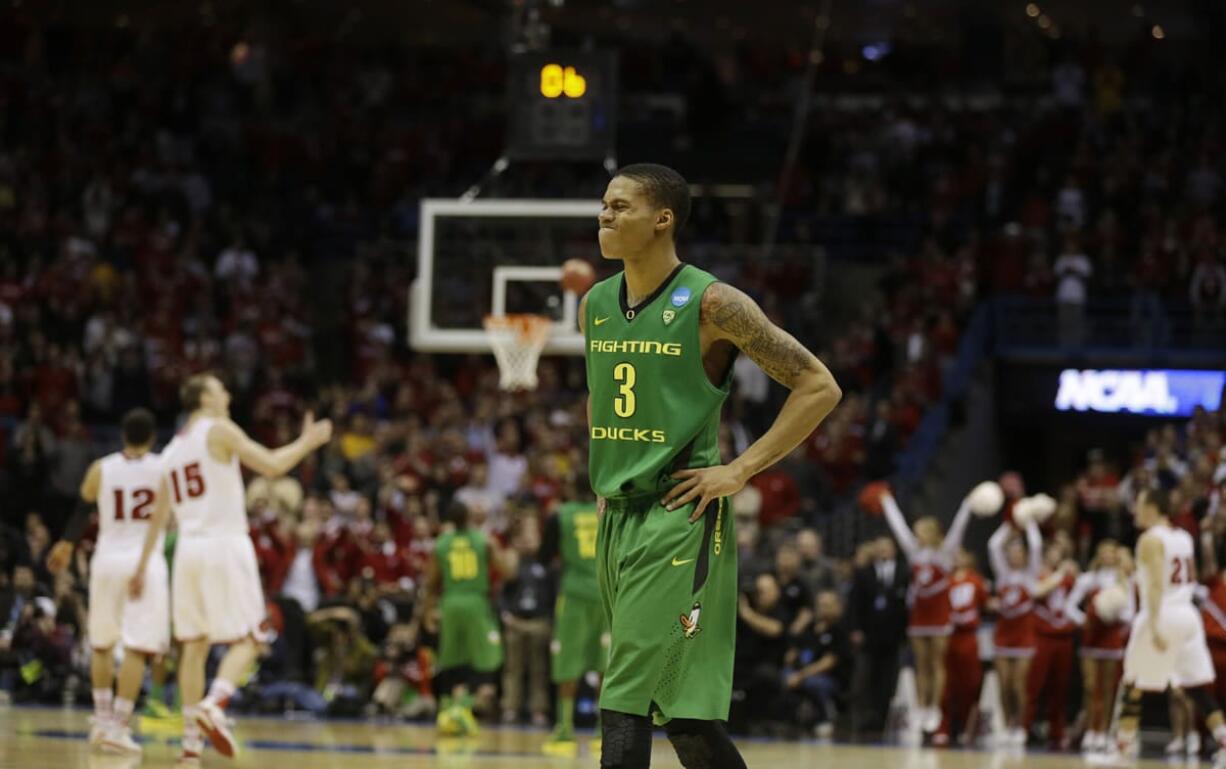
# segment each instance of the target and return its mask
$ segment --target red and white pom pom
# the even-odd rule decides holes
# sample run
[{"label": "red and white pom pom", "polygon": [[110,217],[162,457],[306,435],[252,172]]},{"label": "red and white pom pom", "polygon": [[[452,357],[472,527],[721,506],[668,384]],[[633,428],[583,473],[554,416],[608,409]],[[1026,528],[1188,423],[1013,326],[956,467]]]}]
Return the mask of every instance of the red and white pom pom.
[{"label": "red and white pom pom", "polygon": [[984,481],[976,486],[968,495],[966,501],[974,515],[981,517],[990,517],[999,512],[1005,501],[1004,493],[1000,485],[994,481]]},{"label": "red and white pom pom", "polygon": [[882,499],[891,493],[888,483],[884,481],[874,481],[864,486],[858,497],[858,502],[861,508],[872,517],[881,517],[885,511],[882,505]]}]

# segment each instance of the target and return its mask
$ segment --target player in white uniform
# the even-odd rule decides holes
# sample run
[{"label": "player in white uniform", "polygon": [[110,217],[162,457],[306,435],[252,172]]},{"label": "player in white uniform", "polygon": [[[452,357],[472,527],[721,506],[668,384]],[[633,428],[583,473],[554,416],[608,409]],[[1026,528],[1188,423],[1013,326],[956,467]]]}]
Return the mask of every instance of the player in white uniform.
[{"label": "player in white uniform", "polygon": [[[141,747],[131,736],[130,721],[148,659],[167,653],[170,633],[168,573],[160,533],[154,536],[156,554],[149,560],[145,591],[136,600],[128,596],[128,579],[139,560],[154,511],[157,491],[161,482],[161,462],[151,450],[155,426],[153,415],[143,408],[127,413],[121,423],[123,449],[91,463],[79,490],[82,503],[67,528],[65,539],[56,545],[47,562],[53,573],[66,567],[87,520],[90,505],[97,504],[99,532],[95,551],[90,564],[88,635],[92,648],[91,673],[95,715],[90,744],[114,752],[140,755]],[[114,694],[113,646],[121,643],[124,653]]]},{"label": "player in white uniform", "polygon": [[1226,766],[1226,723],[1212,690],[1215,674],[1200,614],[1192,602],[1197,584],[1193,541],[1186,531],[1170,526],[1170,496],[1165,490],[1143,490],[1134,504],[1134,522],[1143,533],[1137,542],[1137,585],[1140,595],[1140,611],[1136,616],[1125,653],[1115,750],[1091,761],[1103,765],[1130,766],[1138,753],[1137,737],[1143,693],[1165,692],[1170,687],[1180,687],[1206,717],[1206,723],[1219,745],[1214,766]]},{"label": "player in white uniform", "polygon": [[[310,453],[331,440],[331,421],[315,422],[308,412],[299,439],[273,451],[252,440],[229,419],[230,394],[216,377],[202,373],[189,378],[180,390],[183,407],[191,416],[163,452],[163,494],[174,513],[179,530],[173,569],[173,614],[175,638],[183,644],[179,677],[184,717],[182,766],[199,766],[203,732],[222,756],[233,757],[238,749],[224,714],[224,707],[258,655],[265,615],[264,600],[254,548],[250,539],[240,464],[269,478],[282,477]],[[206,657],[211,643],[229,646],[207,695],[203,699]],[[156,543],[152,530],[145,542],[140,564],[132,580],[134,591],[139,593],[146,563]],[[168,516],[166,508],[159,505],[155,525],[161,527]]]}]

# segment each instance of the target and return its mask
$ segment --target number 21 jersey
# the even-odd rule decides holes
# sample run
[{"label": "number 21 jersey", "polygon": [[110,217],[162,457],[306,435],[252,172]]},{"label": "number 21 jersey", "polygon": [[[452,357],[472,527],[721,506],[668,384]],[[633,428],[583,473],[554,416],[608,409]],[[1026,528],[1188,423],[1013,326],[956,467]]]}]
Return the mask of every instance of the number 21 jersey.
[{"label": "number 21 jersey", "polygon": [[[1191,537],[1185,530],[1165,525],[1156,525],[1149,529],[1144,536],[1155,536],[1162,542],[1164,553],[1163,591],[1160,608],[1176,606],[1191,606],[1197,584],[1196,577],[1193,542]],[[1147,606],[1146,584],[1148,584],[1145,565],[1138,558],[1137,565],[1137,582],[1141,599],[1141,612],[1152,612],[1155,608]]]}]

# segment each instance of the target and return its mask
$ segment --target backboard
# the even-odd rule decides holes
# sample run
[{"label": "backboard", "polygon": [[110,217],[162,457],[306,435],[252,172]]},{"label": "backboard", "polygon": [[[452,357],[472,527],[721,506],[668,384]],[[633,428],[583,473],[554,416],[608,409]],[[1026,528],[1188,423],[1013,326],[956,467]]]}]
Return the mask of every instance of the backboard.
[{"label": "backboard", "polygon": [[415,349],[432,352],[491,352],[490,342],[482,323],[485,314],[532,313],[550,316],[556,325],[543,354],[582,354],[583,340],[577,325],[578,297],[560,288],[561,266],[567,258],[581,258],[601,269],[595,219],[601,207],[597,200],[480,200],[428,199],[421,201],[418,249],[418,274],[409,299],[409,344]]}]

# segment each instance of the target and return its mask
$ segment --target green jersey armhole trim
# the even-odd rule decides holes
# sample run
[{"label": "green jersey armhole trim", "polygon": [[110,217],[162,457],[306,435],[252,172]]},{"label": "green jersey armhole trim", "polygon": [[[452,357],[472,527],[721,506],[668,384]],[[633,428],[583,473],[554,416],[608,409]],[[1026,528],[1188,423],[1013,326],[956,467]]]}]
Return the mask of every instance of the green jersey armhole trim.
[{"label": "green jersey armhole trim", "polygon": [[698,298],[698,304],[700,311],[698,322],[694,324],[694,340],[695,348],[698,352],[697,358],[703,384],[713,393],[725,397],[729,395],[733,379],[736,359],[742,352],[734,345],[734,353],[722,386],[712,383],[706,373],[701,344],[701,330],[702,320],[701,311],[702,301],[707,291],[714,285],[723,281],[714,280],[703,288],[702,292]]}]

